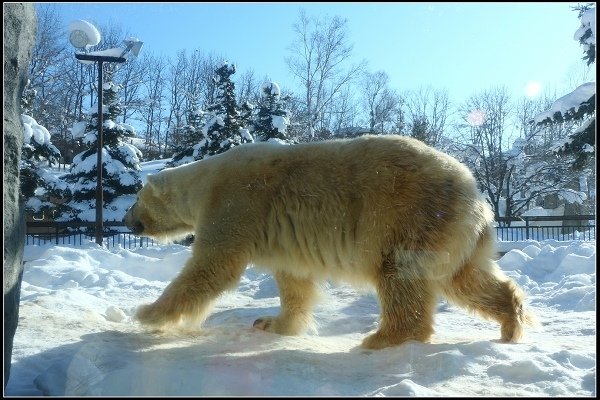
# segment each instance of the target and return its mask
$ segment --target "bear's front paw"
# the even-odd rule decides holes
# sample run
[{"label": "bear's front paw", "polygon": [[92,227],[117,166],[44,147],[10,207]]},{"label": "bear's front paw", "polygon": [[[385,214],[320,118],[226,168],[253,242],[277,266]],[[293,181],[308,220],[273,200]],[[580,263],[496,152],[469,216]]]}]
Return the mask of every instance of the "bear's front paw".
[{"label": "bear's front paw", "polygon": [[171,323],[177,322],[169,319],[163,310],[154,303],[139,306],[135,314],[134,318],[142,324],[151,327],[157,328],[161,328]]}]

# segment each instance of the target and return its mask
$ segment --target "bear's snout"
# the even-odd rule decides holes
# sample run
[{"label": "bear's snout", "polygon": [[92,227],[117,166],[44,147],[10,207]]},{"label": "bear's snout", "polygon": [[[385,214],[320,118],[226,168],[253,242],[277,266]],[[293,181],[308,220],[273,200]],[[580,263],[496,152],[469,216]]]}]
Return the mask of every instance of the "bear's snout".
[{"label": "bear's snout", "polygon": [[131,229],[132,233],[133,233],[136,235],[143,233],[144,229],[144,227],[142,223],[138,221],[139,222],[134,223],[133,226],[130,226],[129,229]]},{"label": "bear's snout", "polygon": [[123,219],[124,224],[125,222],[126,227],[132,231],[132,233],[137,235],[142,233],[144,231],[144,227],[141,221],[137,220],[133,217],[133,212],[134,207],[132,206],[127,212]]}]

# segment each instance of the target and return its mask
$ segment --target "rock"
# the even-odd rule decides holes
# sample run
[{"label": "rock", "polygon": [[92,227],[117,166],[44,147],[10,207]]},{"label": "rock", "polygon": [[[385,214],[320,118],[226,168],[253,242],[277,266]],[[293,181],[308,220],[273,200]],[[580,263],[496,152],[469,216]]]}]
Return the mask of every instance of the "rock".
[{"label": "rock", "polygon": [[21,112],[20,100],[27,78],[27,73],[36,32],[36,17],[33,3],[4,3],[3,8],[4,44],[4,167],[3,197],[4,203],[4,262],[3,266],[4,296],[4,384],[5,388],[9,378],[14,334],[17,329],[20,288],[23,269],[22,263],[25,232],[24,211],[20,202],[19,179],[19,165],[23,135],[23,128],[20,116]]}]

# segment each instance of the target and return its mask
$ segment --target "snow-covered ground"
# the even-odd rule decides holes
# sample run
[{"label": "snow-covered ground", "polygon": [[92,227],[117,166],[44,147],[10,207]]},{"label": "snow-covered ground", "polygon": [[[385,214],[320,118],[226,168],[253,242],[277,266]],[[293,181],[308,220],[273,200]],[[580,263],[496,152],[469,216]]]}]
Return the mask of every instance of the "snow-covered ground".
[{"label": "snow-covered ground", "polygon": [[398,347],[371,352],[358,347],[363,337],[377,326],[378,304],[373,294],[342,286],[327,285],[316,311],[318,330],[296,337],[284,337],[251,328],[256,317],[278,313],[279,301],[274,279],[250,265],[236,290],[219,297],[212,314],[201,329],[164,334],[147,331],[131,319],[137,305],[155,300],[191,254],[189,248],[178,245],[157,246],[128,250],[121,248],[102,249],[93,243],[76,248],[51,245],[25,246],[25,268],[21,292],[20,320],[14,343],[12,372],[4,395],[135,396],[215,396],[219,395],[282,396],[596,396],[596,303],[595,242],[518,242],[518,250],[503,242],[504,255],[498,263],[527,290],[529,307],[537,314],[542,327],[528,330],[521,344],[500,344],[498,326],[440,301],[432,343],[408,342]]}]

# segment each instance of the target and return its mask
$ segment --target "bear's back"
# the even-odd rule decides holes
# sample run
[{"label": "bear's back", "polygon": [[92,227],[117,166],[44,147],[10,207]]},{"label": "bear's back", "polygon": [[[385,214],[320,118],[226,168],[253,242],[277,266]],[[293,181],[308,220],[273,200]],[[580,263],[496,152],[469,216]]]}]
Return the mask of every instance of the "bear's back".
[{"label": "bear's back", "polygon": [[429,146],[413,138],[395,135],[383,135],[379,136],[367,135],[358,138],[285,145],[274,143],[253,143],[236,147],[226,152],[203,161],[219,163],[218,167],[251,171],[255,167],[262,171],[266,168],[283,168],[296,176],[319,171],[321,175],[330,173],[332,178],[342,175],[346,175],[351,183],[363,178],[370,180],[383,180],[386,176],[385,171],[394,174],[415,174],[441,178],[452,177],[465,180],[465,186],[474,186],[475,182],[470,171],[454,158]]},{"label": "bear's back", "polygon": [[414,139],[397,136],[367,136],[354,139],[307,143],[290,146],[265,143],[247,144],[210,158],[213,194],[212,205],[222,204],[222,214],[238,211],[248,223],[239,231],[249,232],[260,255],[258,263],[269,264],[272,269],[280,265],[294,263],[304,266],[298,270],[315,274],[336,269],[342,275],[357,276],[355,269],[377,265],[383,257],[401,246],[406,254],[443,254],[444,260],[451,251],[460,259],[467,256],[480,234],[489,224],[490,216],[478,194],[473,176],[467,168],[453,158]]}]

